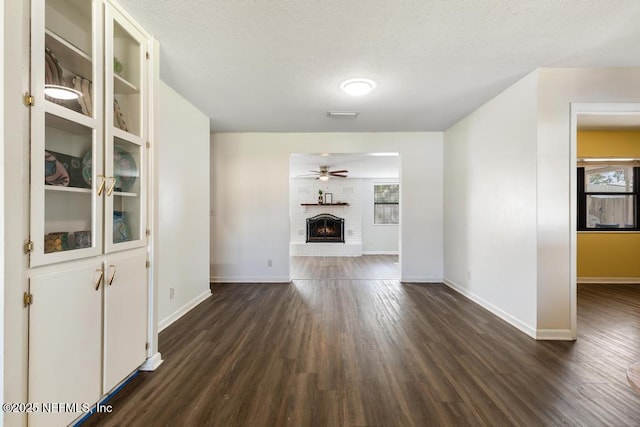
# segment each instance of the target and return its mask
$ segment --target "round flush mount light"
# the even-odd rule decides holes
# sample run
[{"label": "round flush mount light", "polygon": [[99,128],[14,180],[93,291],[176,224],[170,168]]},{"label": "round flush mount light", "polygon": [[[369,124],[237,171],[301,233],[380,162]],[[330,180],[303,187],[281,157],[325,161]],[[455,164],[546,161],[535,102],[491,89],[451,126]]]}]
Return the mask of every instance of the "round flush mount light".
[{"label": "round flush mount light", "polygon": [[78,99],[83,94],[76,90],[63,86],[58,85],[46,84],[44,90],[44,94],[49,97],[61,100],[71,100]]},{"label": "round flush mount light", "polygon": [[359,96],[366,95],[376,87],[376,83],[372,80],[363,78],[355,78],[344,81],[340,86],[341,90],[348,94],[352,96]]}]

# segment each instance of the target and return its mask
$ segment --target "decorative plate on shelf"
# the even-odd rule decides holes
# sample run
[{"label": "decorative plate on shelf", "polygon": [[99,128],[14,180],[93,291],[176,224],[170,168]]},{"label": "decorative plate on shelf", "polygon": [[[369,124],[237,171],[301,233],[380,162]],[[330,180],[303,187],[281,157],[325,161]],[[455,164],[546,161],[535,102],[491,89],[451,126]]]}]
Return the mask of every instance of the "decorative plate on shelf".
[{"label": "decorative plate on shelf", "polygon": [[[132,155],[126,150],[119,145],[115,145],[114,148],[113,160],[114,164],[115,191],[119,191],[126,192],[132,187],[139,175],[135,161]],[[92,174],[92,153],[90,150],[85,156],[83,160],[83,179],[91,186]]]},{"label": "decorative plate on shelf", "polygon": [[116,181],[115,187],[117,191],[127,192],[133,185],[138,175],[137,167],[133,156],[121,146],[115,145],[113,157],[114,165],[114,174]]}]

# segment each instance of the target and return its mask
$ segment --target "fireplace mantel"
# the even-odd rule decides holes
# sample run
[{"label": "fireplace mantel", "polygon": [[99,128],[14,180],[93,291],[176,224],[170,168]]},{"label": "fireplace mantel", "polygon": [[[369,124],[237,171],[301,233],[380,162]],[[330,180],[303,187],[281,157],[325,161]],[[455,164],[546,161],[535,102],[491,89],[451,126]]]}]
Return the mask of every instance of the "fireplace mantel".
[{"label": "fireplace mantel", "polygon": [[301,206],[345,206],[349,206],[349,203],[345,202],[338,202],[336,203],[327,204],[309,203],[301,203]]}]

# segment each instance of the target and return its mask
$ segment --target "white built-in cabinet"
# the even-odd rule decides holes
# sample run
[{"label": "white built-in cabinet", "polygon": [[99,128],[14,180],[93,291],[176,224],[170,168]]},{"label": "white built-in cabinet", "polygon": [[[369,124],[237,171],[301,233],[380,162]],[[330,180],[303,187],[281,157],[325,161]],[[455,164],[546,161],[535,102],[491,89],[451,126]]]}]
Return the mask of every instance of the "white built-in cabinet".
[{"label": "white built-in cabinet", "polygon": [[[25,100],[31,104],[30,209],[30,236],[25,248],[30,255],[29,292],[24,296],[29,308],[29,402],[78,402],[95,403],[130,375],[147,358],[148,284],[148,191],[149,87],[149,55],[152,40],[110,0],[31,0],[31,93]],[[82,415],[82,407],[75,412],[66,410],[56,414],[29,414],[29,425],[65,425]],[[69,88],[79,95],[78,99],[62,100],[57,96],[69,94]]]}]

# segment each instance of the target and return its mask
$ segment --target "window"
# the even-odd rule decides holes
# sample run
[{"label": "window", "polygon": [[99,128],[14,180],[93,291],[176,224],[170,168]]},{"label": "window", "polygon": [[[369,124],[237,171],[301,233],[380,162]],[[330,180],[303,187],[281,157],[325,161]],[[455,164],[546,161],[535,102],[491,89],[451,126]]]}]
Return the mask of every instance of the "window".
[{"label": "window", "polygon": [[636,167],[626,164],[618,164],[611,163],[588,165],[578,168],[578,230],[604,230],[608,231],[615,230],[639,230],[638,216],[640,196],[638,182],[640,167]]},{"label": "window", "polygon": [[374,184],[374,224],[399,224],[399,184]]}]

